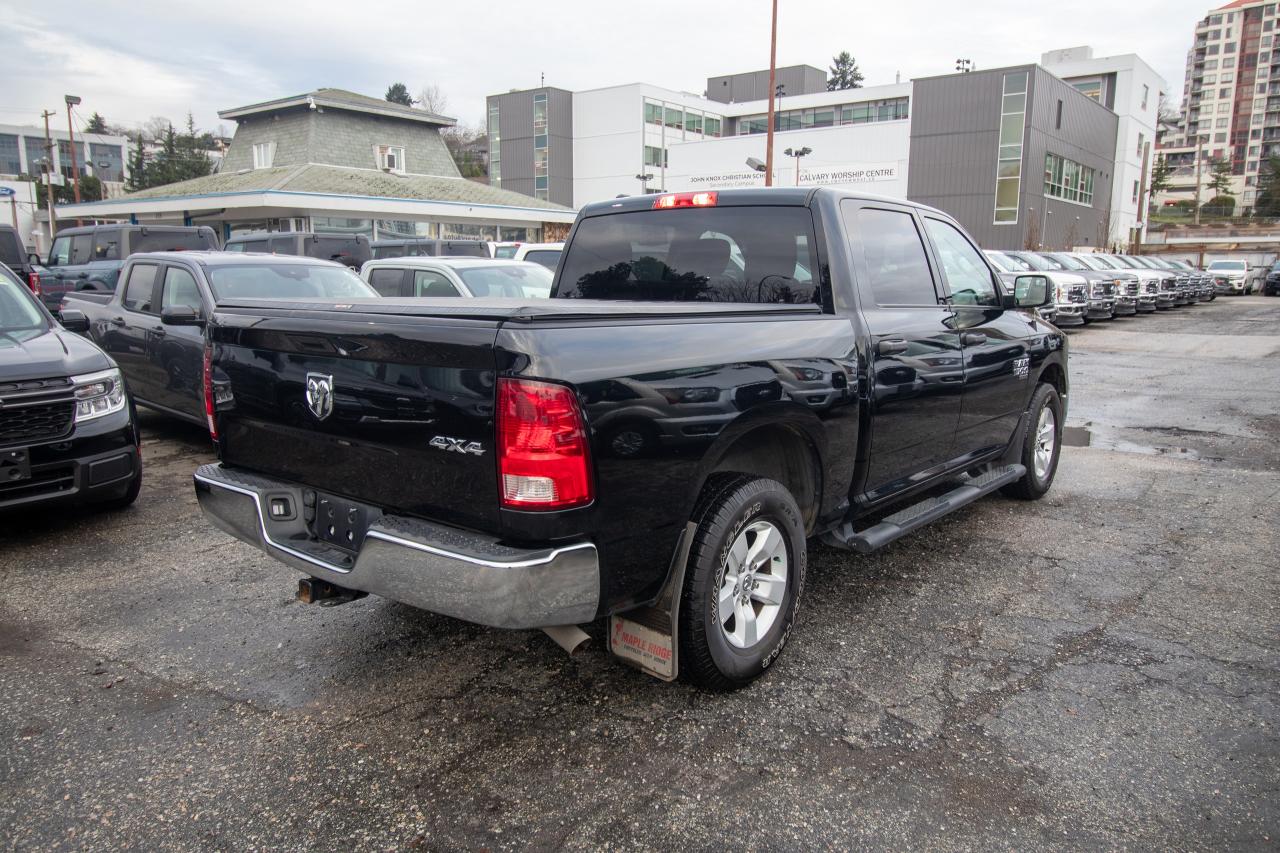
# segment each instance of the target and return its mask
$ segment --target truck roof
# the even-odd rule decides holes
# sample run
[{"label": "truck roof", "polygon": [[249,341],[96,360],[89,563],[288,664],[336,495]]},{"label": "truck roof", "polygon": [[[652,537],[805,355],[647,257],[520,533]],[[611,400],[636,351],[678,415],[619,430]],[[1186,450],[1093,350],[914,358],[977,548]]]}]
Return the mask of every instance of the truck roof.
[{"label": "truck roof", "polygon": [[828,186],[808,187],[763,187],[716,190],[710,189],[659,193],[606,200],[585,205],[580,210],[580,217],[652,209],[656,199],[666,195],[685,195],[695,192],[713,192],[717,195],[716,207],[742,206],[804,206],[809,204],[813,196],[820,192],[838,197],[870,201],[880,201],[909,206],[924,210],[935,209],[904,199]]},{"label": "truck roof", "polygon": [[267,259],[282,265],[330,264],[341,267],[346,265],[322,259],[306,256],[251,252],[246,253],[211,250],[192,250],[188,251],[162,251],[131,254],[127,260],[180,261],[191,261],[210,267],[260,264]]}]

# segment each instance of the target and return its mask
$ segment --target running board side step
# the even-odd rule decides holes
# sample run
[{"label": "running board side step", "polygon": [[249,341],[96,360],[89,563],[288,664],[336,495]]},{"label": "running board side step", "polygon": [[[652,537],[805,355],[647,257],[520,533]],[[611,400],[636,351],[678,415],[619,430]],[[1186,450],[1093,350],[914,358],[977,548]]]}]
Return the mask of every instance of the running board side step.
[{"label": "running board side step", "polygon": [[897,539],[1021,478],[1026,472],[1025,466],[1018,464],[993,467],[975,476],[962,478],[956,488],[944,494],[921,501],[897,512],[863,531],[856,531],[851,522],[846,522],[820,536],[823,542],[832,546],[850,549],[862,554],[869,554],[889,544]]}]

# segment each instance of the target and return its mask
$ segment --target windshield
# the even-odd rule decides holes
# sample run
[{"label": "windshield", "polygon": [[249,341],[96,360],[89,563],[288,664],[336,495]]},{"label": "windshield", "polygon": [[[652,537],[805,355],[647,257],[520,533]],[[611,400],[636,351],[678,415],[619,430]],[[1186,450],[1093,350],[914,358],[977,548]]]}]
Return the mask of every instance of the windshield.
[{"label": "windshield", "polygon": [[985,253],[989,260],[1000,270],[1004,272],[1016,272],[1022,270],[1023,266],[1007,256],[997,251],[986,251]]},{"label": "windshield", "polygon": [[518,244],[500,245],[495,247],[494,254],[494,258],[507,259],[514,258],[519,248]]},{"label": "windshield", "polygon": [[349,269],[331,265],[285,263],[217,265],[207,268],[208,276],[216,301],[237,298],[351,298],[374,297],[379,295]]},{"label": "windshield", "polygon": [[48,329],[48,325],[44,315],[37,306],[29,290],[4,267],[0,276],[0,347],[6,346],[6,338],[20,340],[32,337]]},{"label": "windshield", "polygon": [[562,249],[547,249],[545,250],[536,250],[527,252],[524,260],[541,265],[549,269],[554,270],[562,253]]},{"label": "windshield", "polygon": [[540,265],[522,262],[507,263],[455,269],[474,297],[542,298],[549,298],[553,277],[552,272]]},{"label": "windshield", "polygon": [[1054,268],[1051,264],[1043,258],[1033,253],[1027,252],[1011,253],[1010,256],[1024,264],[1026,270],[1041,271],[1048,270]]},{"label": "windshield", "polygon": [[1097,271],[1110,271],[1116,269],[1117,266],[1098,255],[1088,254],[1078,256],[1078,259],[1090,269]]},{"label": "windshield", "polygon": [[807,209],[799,207],[708,207],[665,210],[648,210],[584,218],[578,224],[574,238],[561,260],[557,297],[618,300],[812,304],[820,302],[820,292],[809,271],[816,269],[812,217]]},{"label": "windshield", "polygon": [[1046,254],[1045,257],[1060,264],[1063,269],[1079,271],[1084,270],[1089,270],[1092,268],[1087,266],[1078,259],[1069,254]]},{"label": "windshield", "polygon": [[1208,269],[1211,270],[1236,271],[1243,271],[1247,268],[1245,262],[1241,261],[1214,261],[1209,264]]}]

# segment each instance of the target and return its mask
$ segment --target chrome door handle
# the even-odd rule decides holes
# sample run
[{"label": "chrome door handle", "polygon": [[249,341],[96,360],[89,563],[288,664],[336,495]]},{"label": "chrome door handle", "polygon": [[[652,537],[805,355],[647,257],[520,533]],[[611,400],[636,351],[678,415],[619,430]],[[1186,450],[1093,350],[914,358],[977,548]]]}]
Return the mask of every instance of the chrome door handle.
[{"label": "chrome door handle", "polygon": [[903,353],[907,351],[908,347],[907,341],[902,339],[882,339],[877,344],[877,354],[882,355],[890,355]]},{"label": "chrome door handle", "polygon": [[986,343],[988,339],[985,333],[977,332],[965,332],[961,334],[961,341],[962,345],[968,345],[972,346]]}]

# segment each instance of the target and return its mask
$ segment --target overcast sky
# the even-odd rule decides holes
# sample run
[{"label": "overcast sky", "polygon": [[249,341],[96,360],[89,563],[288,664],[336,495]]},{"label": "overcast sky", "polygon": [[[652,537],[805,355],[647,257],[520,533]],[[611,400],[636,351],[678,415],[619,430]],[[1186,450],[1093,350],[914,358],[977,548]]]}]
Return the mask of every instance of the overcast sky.
[{"label": "overcast sky", "polygon": [[[219,121],[216,111],[327,86],[381,96],[390,82],[402,81],[415,93],[428,84],[438,85],[448,98],[448,114],[472,124],[482,120],[485,94],[537,86],[544,72],[547,84],[574,90],[640,81],[701,93],[707,77],[768,66],[769,0],[647,0],[643,3],[567,0],[546,3],[336,2],[317,0],[301,3],[228,0],[201,3],[44,0],[0,0],[5,37],[0,56],[0,124],[38,124],[40,109],[61,109],[64,92],[82,96],[81,115],[101,112],[109,122],[136,124],[161,115],[180,123],[189,109],[202,130],[235,123]],[[859,4],[841,0],[780,0],[778,63],[828,66],[835,52],[851,51],[870,85],[952,72],[957,57],[971,58],[980,69],[1035,61],[1046,50],[1088,44],[1100,55],[1138,53],[1168,82],[1171,102],[1180,101],[1184,63],[1195,23],[1210,7],[1202,0],[1125,3],[1080,0],[1064,4],[1012,0],[966,3],[930,0]]]}]

